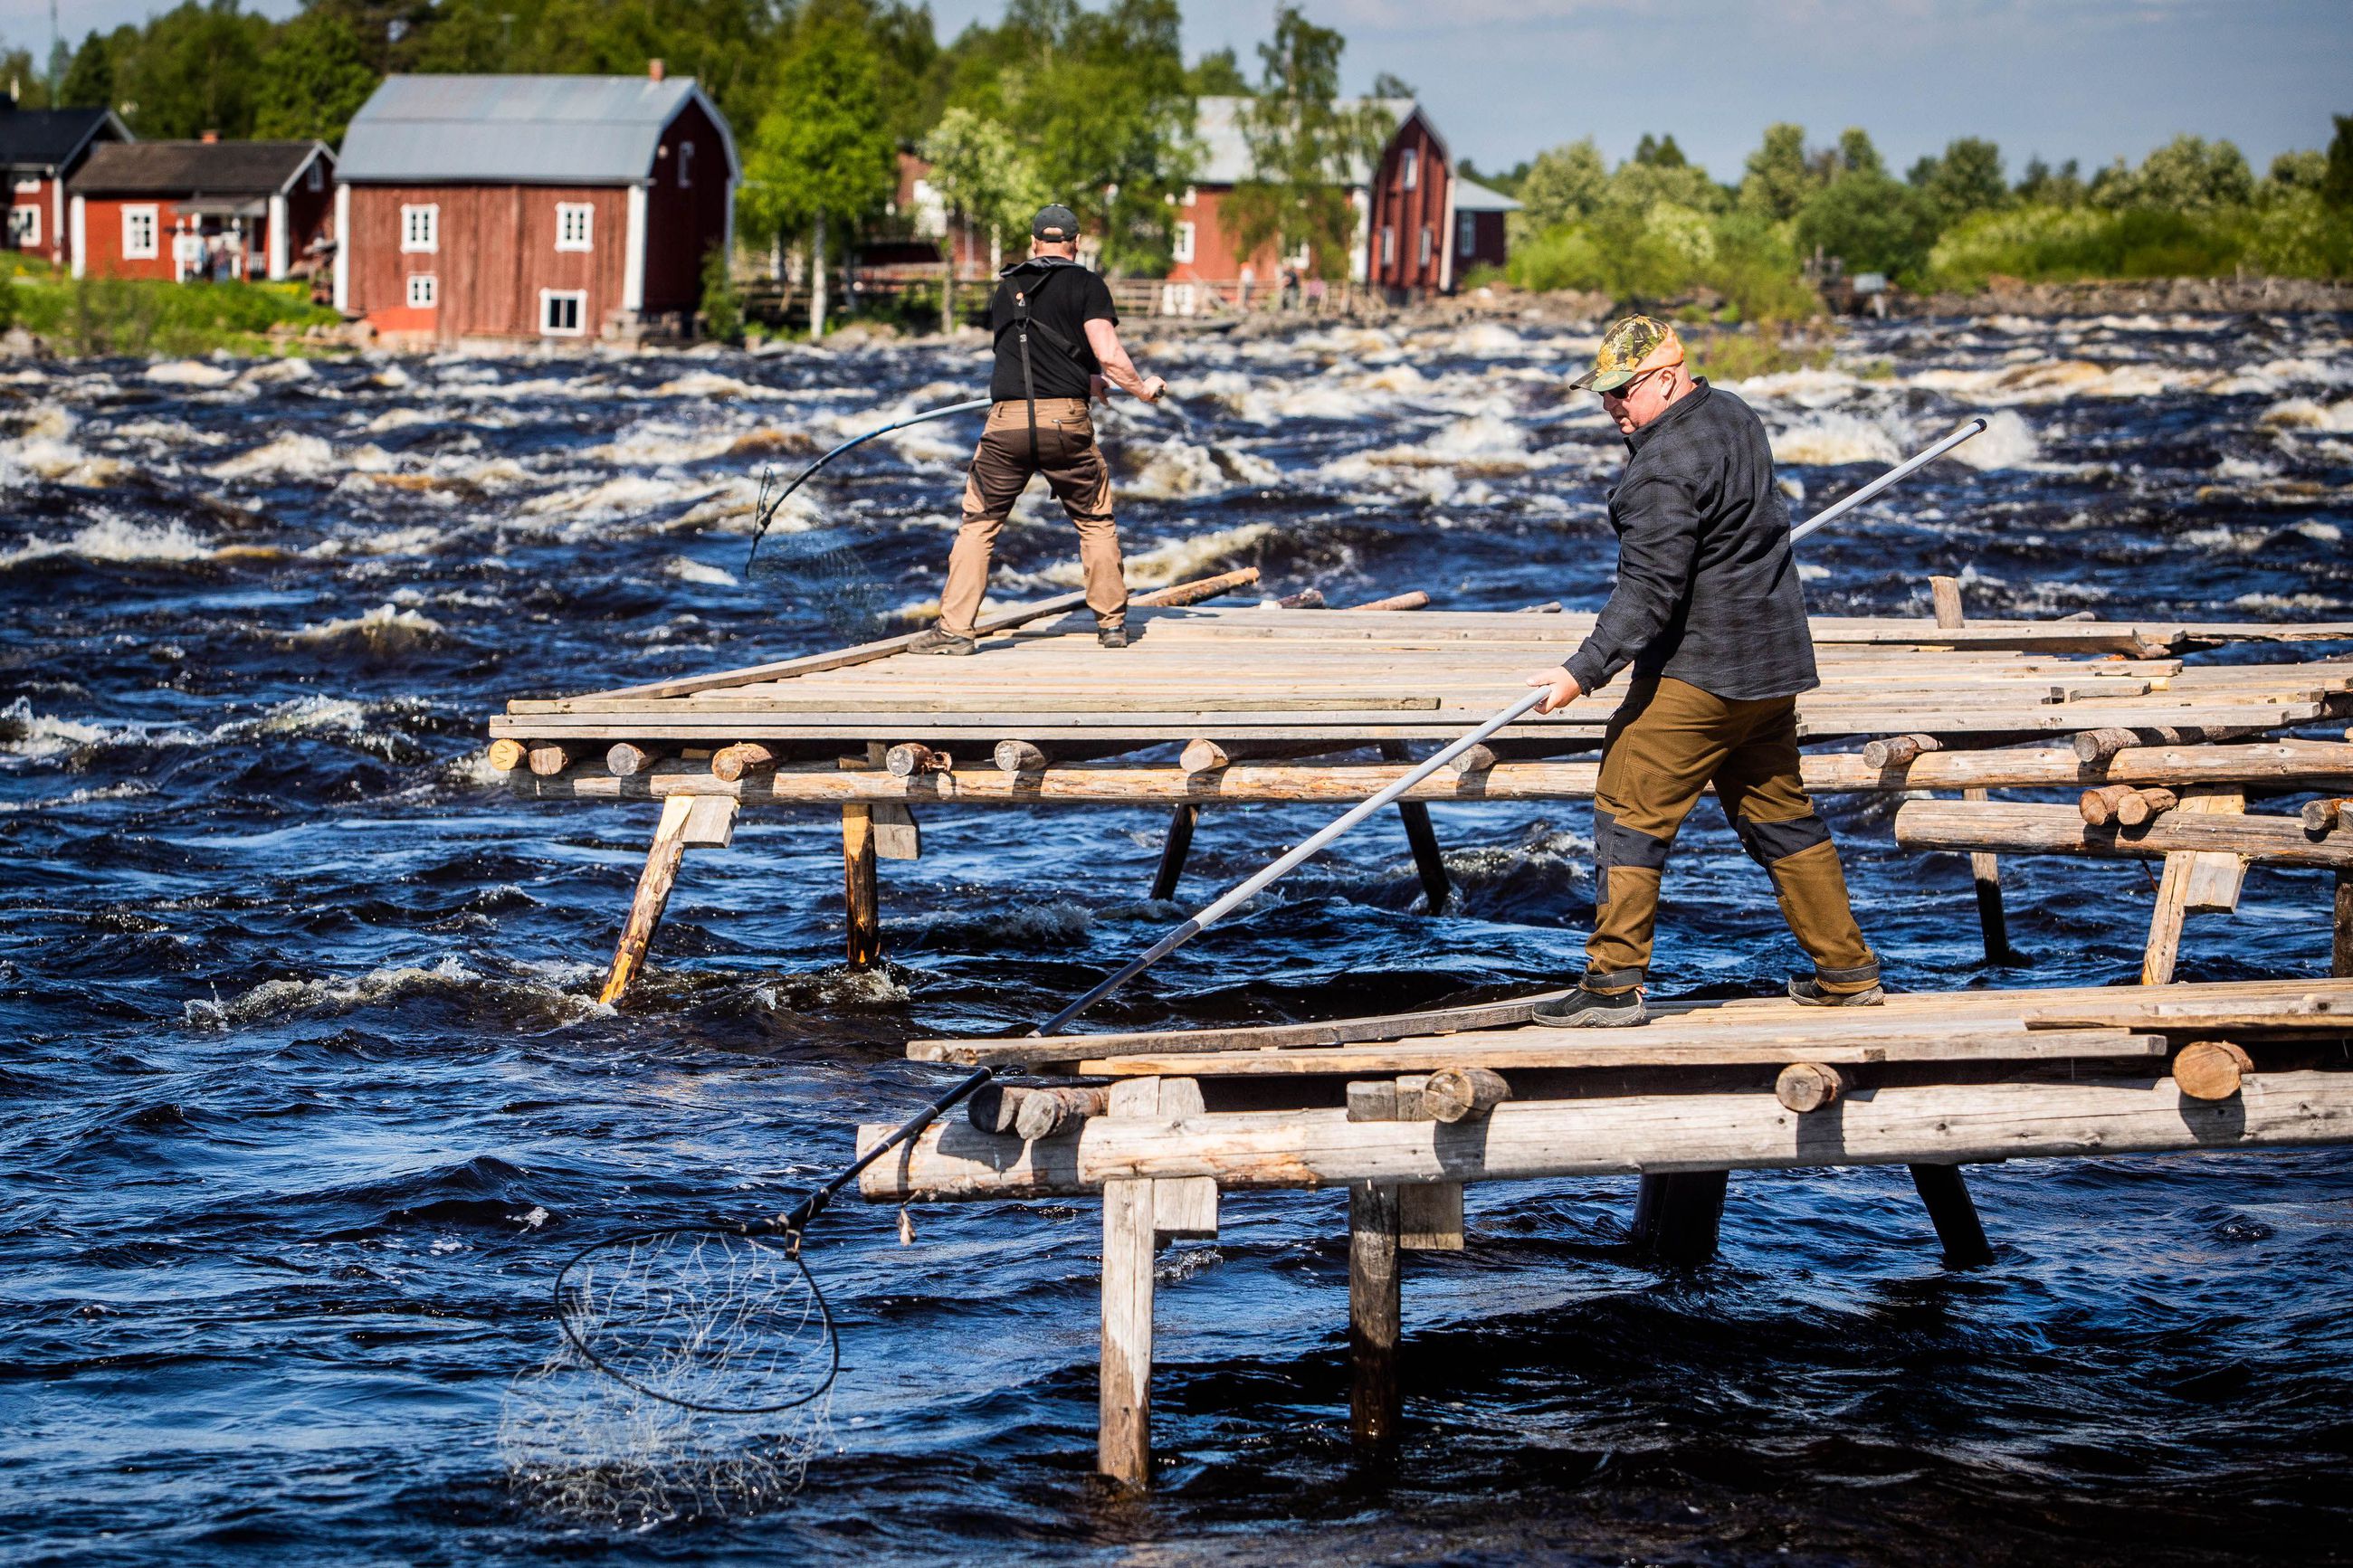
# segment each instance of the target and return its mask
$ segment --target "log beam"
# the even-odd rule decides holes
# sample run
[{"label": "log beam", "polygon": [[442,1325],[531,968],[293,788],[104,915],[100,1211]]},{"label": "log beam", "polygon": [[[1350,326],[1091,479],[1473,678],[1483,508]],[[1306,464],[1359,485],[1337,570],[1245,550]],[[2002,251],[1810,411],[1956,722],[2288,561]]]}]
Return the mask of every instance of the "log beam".
[{"label": "log beam", "polygon": [[1957,1269],[1982,1267],[1993,1261],[1992,1250],[1958,1165],[1914,1162],[1909,1168],[1916,1191],[1926,1207],[1941,1245],[1946,1267]]},{"label": "log beam", "polygon": [[1359,1446],[1385,1445],[1396,1439],[1402,1409],[1397,1366],[1401,1332],[1400,1220],[1398,1187],[1389,1184],[1356,1181],[1349,1185],[1349,1339],[1351,1353],[1351,1432]]},{"label": "log beam", "polygon": [[2219,852],[2262,863],[2335,869],[2353,868],[2353,845],[2336,837],[2316,842],[2304,833],[2299,820],[2289,817],[2170,811],[2138,830],[2091,827],[2074,807],[2022,804],[1919,801],[1905,804],[1895,816],[1895,842],[1905,848],[2073,854],[2105,858],[2157,858],[2176,852]]},{"label": "log beam", "polygon": [[[1406,798],[1396,805],[1424,893],[1427,912],[1433,915],[1442,913],[1451,892],[1451,880],[1426,804]],[[1403,742],[1387,742],[1380,748],[1384,760],[1394,764],[1405,764],[1409,761]]]},{"label": "log beam", "polygon": [[1150,1387],[1153,1357],[1154,1264],[1154,1183],[1146,1178],[1108,1183],[1103,1193],[1103,1238],[1101,1290],[1101,1348],[1099,1399],[1099,1472],[1124,1485],[1148,1486],[1151,1461]]},{"label": "log beam", "polygon": [[[864,1172],[860,1192],[872,1202],[1071,1195],[1134,1176],[1213,1176],[1222,1190],[1295,1188],[1349,1182],[1470,1181],[1833,1164],[1955,1163],[2016,1158],[2251,1149],[2353,1142],[2353,1072],[2284,1070],[2250,1076],[2236,1100],[2217,1107],[2183,1095],[2170,1079],[2133,1078],[1886,1087],[1845,1100],[1837,1117],[1797,1117],[1761,1091],[1673,1093],[1501,1104],[1485,1121],[1460,1127],[1434,1121],[1350,1121],[1343,1110],[1207,1113],[1176,1127],[1117,1115],[1089,1120],[1077,1134],[1025,1145],[976,1133],[959,1122],[935,1126]],[[860,1129],[861,1152],[892,1130],[881,1124]]]},{"label": "log beam", "polygon": [[2331,975],[2338,977],[2353,977],[2353,870],[2339,870],[2335,877]]},{"label": "log beam", "polygon": [[1179,885],[1198,822],[1199,806],[1187,803],[1174,806],[1149,896],[1155,901],[1172,900]]},{"label": "log beam", "polygon": [[872,805],[853,803],[841,807],[841,826],[844,860],[847,961],[852,970],[871,969],[880,957],[879,879]]},{"label": "log beam", "polygon": [[662,812],[599,998],[600,1005],[616,1005],[623,999],[642,966],[649,946],[662,917],[684,853],[689,821],[697,803],[693,796],[675,796],[664,802]]},{"label": "log beam", "polygon": [[1704,1262],[1715,1255],[1718,1245],[1721,1217],[1729,1188],[1727,1169],[1643,1173],[1639,1186],[1632,1231],[1637,1248],[1666,1263],[1684,1265]]}]

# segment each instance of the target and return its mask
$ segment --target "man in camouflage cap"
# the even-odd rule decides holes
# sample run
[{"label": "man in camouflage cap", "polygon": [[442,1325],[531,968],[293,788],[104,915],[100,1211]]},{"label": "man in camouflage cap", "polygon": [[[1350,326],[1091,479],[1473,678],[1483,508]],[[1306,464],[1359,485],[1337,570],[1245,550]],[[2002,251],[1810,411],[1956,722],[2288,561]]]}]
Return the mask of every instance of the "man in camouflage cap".
[{"label": "man in camouflage cap", "polygon": [[1549,712],[1603,687],[1630,663],[1634,676],[1607,732],[1594,808],[1596,913],[1586,972],[1575,992],[1535,1014],[1538,1023],[1577,1027],[1640,1025],[1663,866],[1682,822],[1709,784],[1747,852],[1769,871],[1785,921],[1813,962],[1814,973],[1790,980],[1789,995],[1809,1005],[1853,1005],[1883,1002],[1876,960],[1854,922],[1835,845],[1800,782],[1795,695],[1820,685],[1785,508],[1761,421],[1741,400],[1692,375],[1672,325],[1637,315],[1609,327],[1592,369],[1571,384],[1596,390],[1630,452],[1621,483],[1609,495],[1609,520],[1620,545],[1617,583],[1591,633],[1560,669],[1529,676],[1529,685],[1550,688],[1539,710]]}]

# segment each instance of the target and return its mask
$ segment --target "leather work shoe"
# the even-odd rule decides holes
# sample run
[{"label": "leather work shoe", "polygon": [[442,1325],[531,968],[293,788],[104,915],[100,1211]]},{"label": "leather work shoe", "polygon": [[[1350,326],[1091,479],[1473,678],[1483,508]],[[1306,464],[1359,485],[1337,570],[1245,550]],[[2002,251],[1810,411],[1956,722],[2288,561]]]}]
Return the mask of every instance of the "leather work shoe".
[{"label": "leather work shoe", "polygon": [[1788,989],[1789,997],[1800,1005],[1813,1006],[1849,1006],[1883,1005],[1887,997],[1882,986],[1874,984],[1861,992],[1839,993],[1825,991],[1813,976],[1790,978]]},{"label": "leather work shoe", "polygon": [[976,639],[954,634],[935,626],[920,634],[908,647],[907,652],[956,656],[966,656],[977,653]]},{"label": "leather work shoe", "polygon": [[1099,627],[1097,636],[1100,646],[1108,648],[1125,648],[1128,645],[1128,637],[1124,627]]},{"label": "leather work shoe", "polygon": [[1646,1024],[1648,1016],[1640,987],[1612,994],[1591,991],[1581,985],[1559,1000],[1535,1007],[1531,1020],[1539,1025],[1558,1027],[1626,1027]]}]

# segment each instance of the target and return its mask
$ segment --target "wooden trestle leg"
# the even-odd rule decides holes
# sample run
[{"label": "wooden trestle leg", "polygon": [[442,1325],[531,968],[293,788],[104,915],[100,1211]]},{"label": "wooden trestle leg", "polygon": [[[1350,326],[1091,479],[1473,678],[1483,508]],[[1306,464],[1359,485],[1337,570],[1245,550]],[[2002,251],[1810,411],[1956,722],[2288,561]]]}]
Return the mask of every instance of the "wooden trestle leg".
[{"label": "wooden trestle leg", "polygon": [[[1969,860],[1980,921],[1983,949],[1988,963],[2007,964],[2019,961],[2009,942],[1998,857],[1991,853],[1971,853]],[[1930,588],[1936,623],[1940,629],[1958,629],[1966,625],[1959,582],[1949,576],[1931,576]],[[1966,802],[1989,800],[1989,792],[1980,788],[1964,788],[1962,797]]]},{"label": "wooden trestle leg", "polygon": [[1640,1184],[1632,1228],[1635,1245],[1663,1261],[1679,1264],[1700,1263],[1713,1258],[1717,1248],[1721,1217],[1727,1194],[1729,1171],[1704,1171],[1643,1174]]},{"label": "wooden trestle leg", "polygon": [[1351,1432],[1358,1444],[1385,1444],[1396,1438],[1402,1412],[1398,1371],[1401,1313],[1399,1255],[1400,1209],[1398,1188],[1389,1183],[1350,1183],[1349,1335],[1352,1365]]},{"label": "wooden trestle leg", "polygon": [[2353,871],[2340,871],[2336,874],[2335,888],[2331,975],[2338,977],[2353,977]]},{"label": "wooden trestle leg", "polygon": [[1148,1484],[1151,1455],[1150,1386],[1153,1352],[1155,1184],[1150,1179],[1124,1179],[1104,1183],[1098,1470],[1105,1476],[1136,1487]]},{"label": "wooden trestle leg", "polygon": [[[1451,882],[1426,804],[1409,800],[1397,802],[1398,810],[1425,894],[1427,911],[1432,915],[1442,912],[1451,893]],[[1409,762],[1409,751],[1401,742],[1384,742],[1379,749],[1383,757],[1389,762]]]},{"label": "wooden trestle leg", "polygon": [[1162,854],[1153,881],[1150,896],[1155,901],[1174,898],[1186,865],[1198,820],[1198,807],[1190,802],[1176,805],[1173,809]]},{"label": "wooden trestle leg", "polygon": [[1948,1164],[1915,1163],[1909,1167],[1915,1187],[1928,1211],[1941,1243],[1946,1265],[1956,1269],[1981,1267],[1993,1261],[1993,1254],[1959,1167]]},{"label": "wooden trestle leg", "polygon": [[730,842],[739,803],[732,797],[678,795],[665,797],[662,813],[599,999],[604,1005],[618,1005],[643,966],[649,945],[662,917],[686,848],[692,847],[724,847]]},{"label": "wooden trestle leg", "polygon": [[842,808],[848,964],[856,971],[871,968],[880,957],[879,883],[872,806],[863,804],[846,804]]}]

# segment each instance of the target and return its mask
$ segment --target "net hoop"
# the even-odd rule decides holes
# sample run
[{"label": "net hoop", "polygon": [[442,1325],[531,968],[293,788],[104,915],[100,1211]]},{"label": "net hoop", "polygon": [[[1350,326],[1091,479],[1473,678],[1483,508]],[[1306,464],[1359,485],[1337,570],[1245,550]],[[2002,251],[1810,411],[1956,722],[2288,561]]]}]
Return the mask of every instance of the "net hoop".
[{"label": "net hoop", "polygon": [[[801,1254],[799,1230],[771,1224],[762,1226],[655,1227],[600,1239],[576,1251],[559,1269],[554,1285],[553,1304],[558,1327],[565,1341],[595,1372],[659,1403],[699,1414],[736,1416],[774,1415],[803,1407],[827,1395],[841,1371],[839,1329],[827,1300]],[[571,1303],[579,1294],[569,1287],[577,1268],[604,1253],[667,1238],[693,1237],[757,1239],[764,1231],[789,1237],[783,1249],[815,1303],[828,1349],[828,1366],[816,1387],[792,1399],[760,1405],[717,1404],[692,1400],[649,1384],[599,1352],[581,1329]]]}]

